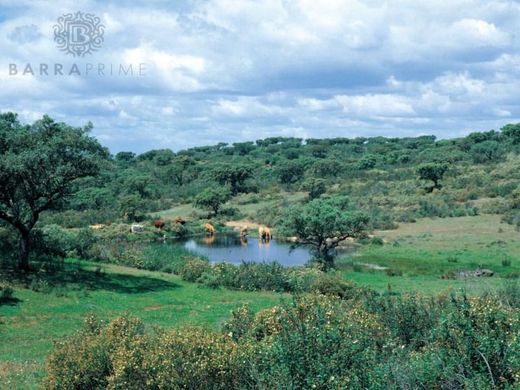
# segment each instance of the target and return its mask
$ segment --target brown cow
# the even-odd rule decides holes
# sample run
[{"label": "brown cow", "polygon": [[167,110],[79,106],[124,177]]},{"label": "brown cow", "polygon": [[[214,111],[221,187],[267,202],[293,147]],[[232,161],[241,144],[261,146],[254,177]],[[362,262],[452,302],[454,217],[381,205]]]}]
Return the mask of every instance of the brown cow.
[{"label": "brown cow", "polygon": [[154,227],[161,230],[165,227],[165,222],[163,220],[159,219],[154,221]]},{"label": "brown cow", "polygon": [[186,222],[186,220],[179,216],[175,218],[174,223],[177,224],[184,225]]}]

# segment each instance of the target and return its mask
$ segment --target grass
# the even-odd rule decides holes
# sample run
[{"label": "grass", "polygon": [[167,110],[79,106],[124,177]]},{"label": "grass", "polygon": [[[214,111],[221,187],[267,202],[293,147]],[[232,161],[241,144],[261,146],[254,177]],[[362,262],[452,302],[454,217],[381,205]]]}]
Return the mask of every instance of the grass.
[{"label": "grass", "polygon": [[[452,288],[463,288],[473,291],[496,287],[504,282],[503,277],[520,272],[520,234],[512,226],[500,223],[500,216],[492,215],[480,215],[482,216],[436,219],[422,219],[415,223],[403,224],[396,230],[378,231],[374,234],[384,238],[386,245],[366,245],[353,255],[341,258],[338,262],[346,278],[363,285],[378,289],[383,289],[390,285],[395,291],[406,291],[417,290],[427,293],[435,293]],[[479,267],[488,268],[494,271],[497,276],[490,278],[444,279],[440,278],[450,271],[473,270]],[[388,270],[372,270],[363,264],[382,266]],[[390,276],[386,272],[398,275]]]},{"label": "grass", "polygon": [[[47,276],[40,284],[33,284],[32,289],[26,287],[23,280],[18,280],[14,300],[0,306],[0,388],[17,389],[36,388],[44,373],[42,363],[52,347],[52,341],[63,337],[82,327],[83,319],[90,314],[109,320],[127,311],[139,317],[148,324],[169,327],[189,325],[216,328],[230,315],[230,311],[248,302],[255,311],[279,303],[281,295],[263,292],[242,292],[226,290],[210,290],[195,284],[183,282],[179,277],[165,273],[144,271],[120,266],[68,260],[65,272]],[[501,224],[499,216],[483,215],[482,216],[438,219],[424,219],[412,224],[403,224],[396,230],[374,232],[384,239],[385,245],[365,245],[351,255],[339,259],[338,263],[344,276],[355,283],[382,291],[390,289],[397,292],[416,291],[428,294],[463,288],[471,294],[503,285],[506,276],[511,273],[520,273],[520,234],[509,225]],[[490,268],[497,274],[491,278],[441,279],[442,275],[451,270],[473,269],[480,266]],[[242,205],[250,213],[272,201],[263,201],[258,203]],[[181,214],[178,209],[171,209],[172,217]],[[374,264],[392,271],[374,269]],[[3,275],[3,279],[12,280],[12,275]]]},{"label": "grass", "polygon": [[[299,202],[307,196],[305,192],[283,193],[283,192],[274,196],[269,196],[265,199],[255,202],[250,202],[252,195],[250,194],[236,196],[232,201],[225,205],[225,207],[230,207],[237,208],[240,213],[248,217],[254,217],[259,210],[266,207],[271,207],[283,200],[290,202]],[[181,204],[172,208],[156,212],[149,214],[153,217],[160,217],[166,219],[173,219],[179,216],[188,220],[192,215],[203,212],[202,210],[194,208],[192,204]],[[255,194],[253,196],[261,196]]]},{"label": "grass", "polygon": [[213,290],[202,288],[195,284],[183,282],[179,277],[163,273],[143,271],[114,265],[103,265],[100,273],[98,264],[81,262],[81,268],[68,262],[69,271],[49,279],[54,288],[42,287],[40,293],[27,288],[16,287],[15,297],[20,300],[16,304],[0,306],[0,388],[35,388],[43,375],[43,362],[52,347],[53,340],[59,339],[81,328],[85,317],[92,313],[102,319],[111,319],[127,311],[141,318],[149,325],[158,325],[168,327],[190,324],[199,326],[215,328],[230,316],[230,311],[246,303],[256,310],[275,305],[279,300],[280,294],[260,292],[251,293],[226,290]]}]

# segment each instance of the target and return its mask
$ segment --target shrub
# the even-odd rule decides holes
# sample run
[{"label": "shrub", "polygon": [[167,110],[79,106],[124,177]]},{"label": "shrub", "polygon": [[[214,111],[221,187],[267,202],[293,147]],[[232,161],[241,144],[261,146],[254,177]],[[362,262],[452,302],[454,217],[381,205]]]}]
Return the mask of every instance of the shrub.
[{"label": "shrub", "polygon": [[180,268],[180,272],[179,273],[183,280],[190,282],[195,282],[199,280],[204,273],[208,271],[212,266],[206,261],[194,258],[194,259],[188,261],[184,266]]},{"label": "shrub", "polygon": [[457,263],[459,260],[457,256],[451,255],[447,257],[447,261],[451,263]]},{"label": "shrub", "polygon": [[238,341],[242,337],[246,335],[250,330],[252,326],[255,316],[249,305],[245,305],[231,312],[231,319],[225,322],[222,327],[222,331],[230,336],[233,340]]},{"label": "shrub", "polygon": [[308,291],[320,294],[346,299],[353,299],[362,291],[351,283],[342,278],[341,275],[328,273],[322,273],[316,278]]},{"label": "shrub", "polygon": [[380,246],[384,245],[384,241],[382,237],[375,236],[370,239],[370,244],[373,245]]},{"label": "shrub", "polygon": [[84,228],[79,230],[79,231],[73,240],[72,247],[76,250],[78,257],[86,259],[90,258],[91,253],[90,252],[93,246],[97,240],[97,238],[94,234],[90,228]]},{"label": "shrub", "polygon": [[12,300],[14,296],[14,290],[11,286],[3,284],[0,284],[0,304],[4,303],[2,302],[7,302]]},{"label": "shrub", "polygon": [[143,324],[140,320],[130,317],[120,317],[107,325],[89,320],[84,330],[66,340],[55,343],[55,348],[46,361],[47,376],[44,382],[44,389],[63,389],[67,388],[102,389],[186,388],[219,389],[235,388],[240,379],[236,345],[229,337],[209,331],[192,328],[163,332],[145,333]]},{"label": "shrub", "polygon": [[172,330],[153,329],[147,331],[140,320],[126,316],[105,324],[90,318],[81,332],[57,343],[46,361],[47,375],[43,386],[47,389],[76,388],[102,389],[185,388],[215,389],[248,388],[316,388],[325,389],[348,388],[378,388],[486,389],[490,388],[509,389],[517,388],[520,383],[520,358],[517,351],[520,347],[520,316],[516,306],[519,295],[517,289],[507,294],[515,299],[503,300],[503,293],[470,298],[463,294],[426,298],[416,295],[391,296],[387,294],[358,294],[349,301],[330,296],[316,295],[299,296],[278,306],[254,314],[248,305],[237,309],[219,332],[190,327]]},{"label": "shrub", "polygon": [[402,276],[403,274],[402,270],[390,268],[386,268],[388,269],[385,269],[385,273],[389,276]]},{"label": "shrub", "polygon": [[52,287],[48,281],[44,279],[42,279],[38,277],[34,277],[29,285],[29,287],[32,291],[45,293],[49,293],[52,291]]},{"label": "shrub", "polygon": [[31,244],[34,250],[38,255],[43,256],[49,255],[51,256],[64,257],[73,247],[73,237],[71,233],[57,225],[47,225],[40,229],[33,230],[31,240]]}]

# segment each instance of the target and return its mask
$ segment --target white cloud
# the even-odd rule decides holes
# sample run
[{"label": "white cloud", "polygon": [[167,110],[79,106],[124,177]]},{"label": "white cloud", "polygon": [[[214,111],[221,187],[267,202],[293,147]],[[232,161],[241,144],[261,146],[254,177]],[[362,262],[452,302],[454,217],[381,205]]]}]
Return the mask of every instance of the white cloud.
[{"label": "white cloud", "polygon": [[486,46],[486,45],[493,46],[500,46],[507,45],[511,38],[505,33],[499,30],[493,23],[489,23],[483,20],[466,18],[454,22],[451,27],[452,29],[451,34],[458,39],[469,45]]},{"label": "white cloud", "polygon": [[[44,1],[21,0],[16,4],[1,0],[0,28],[2,59],[0,63],[0,106],[20,112],[25,120],[32,120],[43,112],[78,125],[92,119],[97,134],[114,150],[170,146],[175,148],[222,141],[236,141],[288,134],[304,137],[376,135],[411,135],[432,132],[439,136],[461,135],[468,129],[481,130],[496,128],[520,116],[520,47],[514,39],[520,25],[520,3],[503,0],[454,0],[441,6],[432,1],[401,0],[397,2],[379,2],[371,0],[243,0],[202,0],[193,2],[135,1],[130,5],[119,1],[59,0],[51,7]],[[72,59],[57,49],[52,39],[52,26],[61,13],[86,9],[100,16],[106,27],[105,40],[101,49],[87,59]],[[63,62],[69,64],[74,61],[83,64],[87,61],[109,63],[146,63],[146,77],[131,78],[8,76],[7,63]]]},{"label": "white cloud", "polygon": [[234,100],[220,99],[212,106],[212,112],[217,115],[225,115],[241,117],[251,117],[275,115],[283,114],[283,109],[280,107],[263,104],[257,98],[251,97],[240,97]]}]

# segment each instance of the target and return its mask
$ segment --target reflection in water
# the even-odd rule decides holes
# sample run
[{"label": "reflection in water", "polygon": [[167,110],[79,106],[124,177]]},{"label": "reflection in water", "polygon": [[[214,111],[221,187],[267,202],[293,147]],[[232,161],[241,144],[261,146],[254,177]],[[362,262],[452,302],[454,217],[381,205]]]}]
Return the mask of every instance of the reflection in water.
[{"label": "reflection in water", "polygon": [[269,247],[271,243],[271,241],[269,240],[265,241],[267,240],[262,239],[258,241],[259,248],[260,247]]},{"label": "reflection in water", "polygon": [[208,236],[208,235],[203,238],[204,243],[209,246],[213,244],[215,241],[217,236],[213,235]]},{"label": "reflection in water", "polygon": [[289,266],[304,265],[310,260],[311,256],[307,248],[300,247],[294,248],[289,243],[279,242],[275,240],[268,241],[264,241],[254,238],[241,237],[240,235],[221,234],[217,234],[211,237],[198,237],[192,238],[182,241],[174,241],[170,243],[173,245],[183,245],[186,249],[208,258],[211,262],[220,262],[224,261],[230,263],[239,264],[244,261],[251,262],[271,262],[276,261],[283,265]]}]

